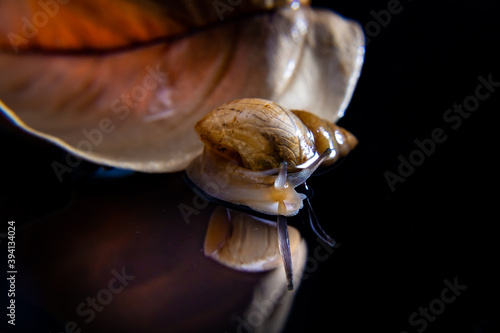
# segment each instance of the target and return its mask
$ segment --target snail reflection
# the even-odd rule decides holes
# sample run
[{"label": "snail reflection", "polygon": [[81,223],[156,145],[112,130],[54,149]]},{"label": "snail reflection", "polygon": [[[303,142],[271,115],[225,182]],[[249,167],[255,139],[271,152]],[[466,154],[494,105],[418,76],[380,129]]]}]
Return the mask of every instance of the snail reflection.
[{"label": "snail reflection", "polygon": [[[278,243],[286,274],[289,290],[293,289],[292,262],[291,258],[290,239],[286,217],[296,215],[303,206],[303,201],[308,198],[304,193],[300,193],[295,189],[304,183],[318,167],[330,165],[345,155],[356,146],[357,140],[351,133],[332,123],[306,111],[290,110],[271,101],[255,98],[248,98],[229,102],[211,111],[195,125],[195,129],[204,145],[203,153],[190,164],[186,170],[189,178],[196,186],[205,191],[215,182],[224,185],[222,190],[214,194],[215,198],[232,204],[245,206],[259,213],[278,216],[276,226]],[[324,232],[307,200],[309,219],[313,230],[327,243],[333,246],[335,241]]]},{"label": "snail reflection", "polygon": [[[282,265],[277,236],[276,223],[272,221],[261,218],[236,210],[230,209],[221,205],[215,209],[210,218],[204,243],[204,254],[227,266],[241,271],[252,272],[259,272],[273,269]],[[292,258],[296,253],[302,239],[298,230],[293,227],[289,227],[289,241]]]}]

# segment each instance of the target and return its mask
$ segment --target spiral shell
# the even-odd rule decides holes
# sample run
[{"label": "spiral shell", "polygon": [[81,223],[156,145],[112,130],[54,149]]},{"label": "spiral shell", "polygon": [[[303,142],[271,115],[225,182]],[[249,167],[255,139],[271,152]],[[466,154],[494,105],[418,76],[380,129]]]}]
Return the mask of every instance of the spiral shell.
[{"label": "spiral shell", "polygon": [[[278,215],[278,202],[284,201],[287,216],[295,215],[302,207],[303,194],[295,192],[294,188],[305,181],[322,162],[331,163],[354,148],[357,142],[354,136],[345,130],[305,111],[291,111],[271,101],[254,98],[247,98],[227,103],[209,113],[194,126],[205,146],[203,155],[196,159],[188,166],[187,173],[190,179],[199,187],[219,199],[236,204],[245,205],[259,212]],[[282,167],[286,162],[288,175],[285,179],[280,179],[278,168]],[[216,193],[210,193],[209,188],[215,183],[220,190]]]},{"label": "spiral shell", "polygon": [[303,123],[290,111],[271,101],[254,98],[237,100],[227,103],[212,111],[195,125],[195,129],[204,144],[225,158],[235,161],[245,168],[256,171],[260,171],[278,168],[282,161],[287,161],[290,166],[298,166],[315,156],[314,138]]},{"label": "spiral shell", "polygon": [[[253,272],[259,272],[273,269],[282,266],[282,262],[278,244],[278,240],[276,226],[276,222],[271,221],[258,218],[248,214],[228,209],[222,206],[218,206],[213,213],[211,217],[205,239],[204,248],[205,255],[210,257],[224,265],[237,270]],[[290,248],[292,259],[300,247],[303,241],[298,230],[292,227],[288,227]]]}]

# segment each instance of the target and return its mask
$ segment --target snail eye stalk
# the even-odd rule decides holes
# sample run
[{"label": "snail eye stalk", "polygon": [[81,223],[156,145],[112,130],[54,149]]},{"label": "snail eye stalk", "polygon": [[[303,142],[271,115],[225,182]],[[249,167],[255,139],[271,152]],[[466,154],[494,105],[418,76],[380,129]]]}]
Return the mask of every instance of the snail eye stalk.
[{"label": "snail eye stalk", "polygon": [[[277,218],[277,227],[279,248],[282,258],[284,265],[285,272],[287,281],[287,286],[288,290],[293,290],[293,279],[292,262],[290,248],[287,222],[286,217],[280,214]],[[286,210],[284,203],[281,201],[279,204],[279,211]]]},{"label": "snail eye stalk", "polygon": [[[277,229],[278,237],[279,250],[281,254],[284,265],[285,272],[287,281],[287,286],[288,290],[293,290],[293,275],[291,254],[289,240],[287,221],[285,216],[286,214],[286,206],[283,200],[278,201]],[[286,161],[280,164],[280,170],[274,184],[277,191],[284,190],[287,186],[287,165]]]},{"label": "snail eye stalk", "polygon": [[[275,189],[279,191],[283,190],[288,186],[296,187],[301,184],[305,184],[306,181],[325,159],[329,157],[332,151],[330,148],[327,148],[315,161],[301,171],[287,174],[287,165],[286,161],[280,164],[279,172],[275,180],[274,185]],[[286,213],[286,205],[281,199],[278,203],[278,210],[277,225],[279,249],[283,260],[287,281],[287,286],[289,290],[293,290],[293,277],[292,264],[287,226]],[[322,228],[312,207],[308,198],[305,199],[309,221],[311,228],[318,237],[327,244],[333,247],[336,243],[334,239],[329,236]]]},{"label": "snail eye stalk", "polygon": [[275,180],[274,185],[275,189],[280,190],[284,190],[287,186],[287,162],[285,161],[280,164],[280,167],[278,175]]},{"label": "snail eye stalk", "polygon": [[336,245],[336,241],[331,237],[327,234],[321,226],[317,217],[314,211],[310,202],[309,198],[305,198],[305,205],[307,209],[307,213],[309,220],[309,221],[311,228],[316,235],[324,242],[330,246],[333,247]]},{"label": "snail eye stalk", "polygon": [[324,161],[331,155],[332,149],[328,148],[318,157],[317,157],[315,161],[305,168],[297,172],[291,173],[287,178],[290,186],[295,187],[305,182],[316,170],[321,164]]}]

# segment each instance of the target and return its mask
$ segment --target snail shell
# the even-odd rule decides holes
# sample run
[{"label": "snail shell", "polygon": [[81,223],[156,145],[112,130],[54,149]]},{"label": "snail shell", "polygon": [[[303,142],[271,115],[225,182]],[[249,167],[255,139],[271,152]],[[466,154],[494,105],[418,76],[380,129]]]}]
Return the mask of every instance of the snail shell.
[{"label": "snail shell", "polygon": [[[291,216],[297,214],[302,207],[302,201],[306,196],[295,191],[295,187],[303,183],[321,163],[331,164],[354,148],[357,143],[356,138],[345,130],[306,111],[289,110],[271,101],[254,98],[247,98],[226,103],[210,112],[195,125],[195,129],[204,145],[203,154],[194,160],[187,168],[188,177],[199,187],[209,194],[221,200],[240,205],[245,205],[255,210],[266,214]],[[279,201],[285,203],[285,212],[278,212]],[[285,170],[279,170],[284,168],[282,163],[286,163]]]},{"label": "snail shell", "polygon": [[[293,293],[285,293],[285,285],[290,286],[292,276],[294,276],[298,287],[305,268],[307,253],[307,246],[305,241],[301,236],[298,230],[292,227],[288,227],[288,241],[290,253],[290,273],[286,272],[287,266],[285,265],[285,276],[277,268],[282,265],[281,252],[277,227],[275,222],[258,218],[248,214],[218,206],[211,215],[205,239],[204,248],[205,255],[225,266],[242,272],[262,272],[275,270],[269,273],[265,284],[254,293],[254,297],[257,301],[262,300],[269,300],[269,295],[279,295],[276,304],[283,304],[285,308],[290,305]],[[274,311],[273,318],[278,314],[280,307],[276,307]],[[256,309],[252,307],[247,310],[248,314]],[[270,332],[280,331],[271,328]]]},{"label": "snail shell", "polygon": [[[258,218],[248,214],[228,209],[223,206],[218,206],[212,214],[206,234],[204,246],[204,254],[220,263],[233,269],[250,272],[260,272],[270,270],[283,265],[279,248],[276,224],[275,222]],[[291,257],[294,258],[299,250],[302,239],[298,230],[289,226],[288,228]]]}]

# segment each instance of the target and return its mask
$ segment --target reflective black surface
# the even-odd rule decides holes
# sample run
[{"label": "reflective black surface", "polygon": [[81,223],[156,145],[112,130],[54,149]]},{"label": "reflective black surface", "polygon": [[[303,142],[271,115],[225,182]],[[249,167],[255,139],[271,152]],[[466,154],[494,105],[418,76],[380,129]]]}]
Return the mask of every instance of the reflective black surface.
[{"label": "reflective black surface", "polygon": [[[499,332],[498,254],[497,225],[497,119],[500,83],[497,18],[500,7],[495,1],[347,1],[317,2],[363,24],[369,39],[363,71],[351,103],[339,125],[357,135],[360,144],[340,165],[327,173],[310,178],[308,185],[315,191],[311,201],[322,226],[338,243],[334,249],[326,249],[307,231],[309,255],[306,271],[285,332],[361,332],[372,331],[395,332]],[[12,130],[1,130],[1,232],[5,233],[7,220],[16,219],[19,235],[38,221],[71,207],[75,193],[89,188],[88,176],[97,167],[90,164],[80,165],[65,182],[58,183],[50,163],[66,155],[55,147],[22,137]],[[20,291],[17,319],[34,330],[39,324],[58,332],[64,329],[55,319],[23,299]],[[159,175],[132,175],[145,184],[152,184],[166,177]],[[1,240],[2,262],[6,261],[5,241]],[[2,295],[9,288],[2,279]],[[0,324],[0,331],[6,327],[5,315]],[[46,278],[51,275],[45,272],[39,276]],[[61,246],[69,240],[61,238]],[[30,278],[36,280],[36,270]],[[297,227],[307,228],[296,221]]]},{"label": "reflective black surface", "polygon": [[[499,332],[497,273],[495,265],[498,242],[493,228],[496,223],[496,189],[498,182],[496,148],[496,123],[500,94],[499,52],[493,44],[499,31],[494,22],[500,8],[497,2],[489,1],[403,1],[337,1],[333,4],[321,3],[361,22],[369,39],[363,71],[352,101],[340,125],[352,131],[359,139],[359,145],[336,170],[308,181],[315,192],[313,203],[324,227],[341,244],[325,262],[316,263],[311,258],[309,270],[314,271],[305,282],[297,298],[287,332],[301,332],[305,326],[317,331],[340,332]],[[447,287],[445,280],[468,287],[451,302],[440,301],[442,296],[455,296],[442,291]],[[494,80],[496,87],[485,87],[484,80]],[[476,98],[477,88],[485,99]],[[453,111],[463,105],[463,114]],[[310,250],[314,251],[316,244],[311,241]],[[391,8],[397,14],[386,15]]]}]

